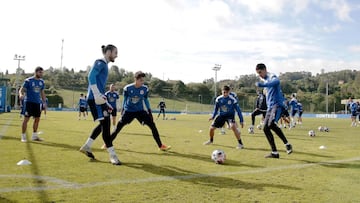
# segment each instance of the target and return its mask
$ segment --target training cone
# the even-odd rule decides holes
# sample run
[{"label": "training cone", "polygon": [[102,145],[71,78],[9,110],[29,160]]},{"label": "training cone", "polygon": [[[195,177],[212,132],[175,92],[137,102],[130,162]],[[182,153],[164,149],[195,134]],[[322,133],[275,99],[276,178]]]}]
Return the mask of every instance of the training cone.
[{"label": "training cone", "polygon": [[31,162],[25,159],[20,161],[16,164],[19,165],[28,165],[33,164]]},{"label": "training cone", "polygon": [[318,148],[320,149],[326,149],[326,146],[323,145]]}]

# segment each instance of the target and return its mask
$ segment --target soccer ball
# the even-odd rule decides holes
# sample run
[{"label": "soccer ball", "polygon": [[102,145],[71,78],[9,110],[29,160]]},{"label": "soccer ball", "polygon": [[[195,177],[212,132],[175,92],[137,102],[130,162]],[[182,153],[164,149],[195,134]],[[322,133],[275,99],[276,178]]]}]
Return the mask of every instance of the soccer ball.
[{"label": "soccer ball", "polygon": [[315,131],[314,130],[310,130],[308,133],[308,134],[310,137],[314,137],[315,135]]},{"label": "soccer ball", "polygon": [[248,130],[249,135],[250,134],[254,134],[254,127],[252,126],[250,126]]},{"label": "soccer ball", "polygon": [[222,164],[224,163],[226,159],[226,155],[224,151],[220,149],[216,149],[218,150],[214,150],[212,153],[211,158],[216,164]]},{"label": "soccer ball", "polygon": [[260,123],[258,126],[257,124],[257,129],[262,130],[262,125]]},{"label": "soccer ball", "polygon": [[324,131],[324,127],[320,126],[319,125],[318,129],[321,133],[322,132]]},{"label": "soccer ball", "polygon": [[324,127],[324,132],[329,132],[329,128],[328,127]]}]

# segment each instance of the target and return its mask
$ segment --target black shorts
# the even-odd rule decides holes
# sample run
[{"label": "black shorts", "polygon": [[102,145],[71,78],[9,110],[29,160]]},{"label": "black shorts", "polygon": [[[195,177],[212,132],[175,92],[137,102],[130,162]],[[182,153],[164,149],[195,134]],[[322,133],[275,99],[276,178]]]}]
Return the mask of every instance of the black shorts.
[{"label": "black shorts", "polygon": [[79,110],[81,112],[85,112],[85,107],[80,107]]},{"label": "black shorts", "polygon": [[299,117],[302,117],[303,111],[299,111],[298,114]]},{"label": "black shorts", "polygon": [[284,109],[281,115],[281,117],[289,117],[289,113],[288,110],[286,110]]},{"label": "black shorts", "polygon": [[117,110],[118,109],[114,108],[111,113],[112,116],[115,117],[117,116]]},{"label": "black shorts", "polygon": [[222,128],[224,125],[226,121],[228,124],[233,123],[235,123],[235,117],[233,116],[217,116],[211,125],[213,127],[218,128]]},{"label": "black shorts", "polygon": [[125,111],[122,116],[120,122],[121,122],[126,125],[127,124],[131,123],[135,118],[139,121],[140,124],[145,124],[149,125],[149,124],[153,123],[153,121],[147,112],[145,111],[131,112]]},{"label": "black shorts", "polygon": [[35,118],[37,118],[41,116],[42,106],[42,104],[41,103],[25,102],[25,112],[24,116],[27,117],[31,117],[31,116]]},{"label": "black shorts", "polygon": [[263,118],[265,118],[266,112],[266,110],[257,109],[253,111],[252,114],[252,115],[256,116],[262,114],[263,116]]}]

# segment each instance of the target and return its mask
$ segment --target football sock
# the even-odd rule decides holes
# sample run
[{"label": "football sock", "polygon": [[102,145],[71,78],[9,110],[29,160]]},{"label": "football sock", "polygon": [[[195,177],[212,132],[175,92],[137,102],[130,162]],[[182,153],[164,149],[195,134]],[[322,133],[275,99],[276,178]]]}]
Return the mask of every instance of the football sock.
[{"label": "football sock", "polygon": [[113,146],[108,148],[107,147],[107,151],[108,151],[110,155],[116,155],[115,151]]},{"label": "football sock", "polygon": [[215,138],[210,138],[210,141],[213,142],[213,139]]},{"label": "football sock", "polygon": [[239,144],[243,145],[242,140],[240,138],[238,141]]},{"label": "football sock", "polygon": [[91,147],[92,143],[93,145],[94,140],[92,138],[88,138],[85,144],[90,147]]}]

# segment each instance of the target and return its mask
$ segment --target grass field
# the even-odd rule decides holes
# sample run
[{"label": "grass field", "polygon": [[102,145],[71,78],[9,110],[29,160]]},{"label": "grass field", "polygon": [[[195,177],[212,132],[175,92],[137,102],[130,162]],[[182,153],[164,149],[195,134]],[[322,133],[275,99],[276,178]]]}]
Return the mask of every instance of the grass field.
[{"label": "grass field", "polygon": [[[279,138],[275,137],[280,153],[280,159],[266,159],[262,157],[269,152],[269,146],[261,130],[256,130],[254,135],[248,135],[246,127],[241,131],[245,149],[239,150],[235,149],[236,141],[232,133],[228,131],[226,135],[216,134],[213,145],[205,146],[201,144],[208,139],[208,115],[167,115],[177,120],[156,120],[163,143],[173,146],[170,152],[158,151],[149,129],[135,122],[125,127],[114,143],[123,166],[114,166],[109,163],[108,153],[100,149],[102,142],[100,137],[93,145],[93,152],[99,161],[91,161],[77,150],[84,143],[95,124],[90,120],[77,120],[77,112],[48,112],[47,119],[42,119],[39,128],[45,141],[20,143],[20,120],[17,112],[0,114],[0,202],[360,202],[360,152],[360,128],[351,128],[349,119],[316,119],[304,118],[304,124],[291,130],[286,129],[285,133],[295,149],[292,155],[287,155]],[[227,153],[227,159],[224,165],[214,164],[210,158],[211,152],[216,149],[222,149]],[[330,133],[319,132],[315,129],[321,125],[330,127]],[[23,159],[31,161],[31,165],[19,166],[15,163]],[[317,136],[312,138],[306,134],[311,129],[316,130]],[[323,144],[327,149],[318,149]],[[246,116],[246,122],[250,123],[250,118]]]}]

